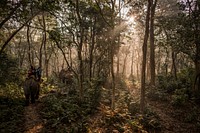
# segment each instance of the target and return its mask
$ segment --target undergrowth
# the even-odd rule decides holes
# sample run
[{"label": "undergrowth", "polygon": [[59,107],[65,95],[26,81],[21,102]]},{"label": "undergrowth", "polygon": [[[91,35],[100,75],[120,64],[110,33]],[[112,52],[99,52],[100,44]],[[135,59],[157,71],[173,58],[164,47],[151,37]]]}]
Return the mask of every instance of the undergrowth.
[{"label": "undergrowth", "polygon": [[[98,101],[100,94],[99,89],[100,85],[98,80],[93,80],[95,81],[87,82],[87,86],[85,86],[85,90],[84,101],[80,102],[79,97],[77,93],[77,90],[74,90],[68,91],[69,88],[68,88],[64,86],[61,87],[65,87],[63,91],[61,92],[58,91],[61,90],[57,87],[53,87],[58,89],[55,93],[50,93],[42,99],[43,105],[41,112],[41,116],[42,116],[45,122],[45,127],[47,131],[50,130],[54,132],[83,132],[81,133],[87,132],[87,121],[90,115],[95,111],[97,106],[98,106],[99,101]],[[72,88],[75,89],[77,88]]]},{"label": "undergrowth", "polygon": [[[14,83],[9,83],[11,84],[6,84],[5,86],[1,86],[0,95],[0,109],[1,107],[0,114],[0,132],[5,133],[13,132],[18,133],[19,133],[23,132],[24,114],[24,100],[22,96],[23,95],[22,90],[18,85]],[[23,128],[18,128],[21,127]]]}]

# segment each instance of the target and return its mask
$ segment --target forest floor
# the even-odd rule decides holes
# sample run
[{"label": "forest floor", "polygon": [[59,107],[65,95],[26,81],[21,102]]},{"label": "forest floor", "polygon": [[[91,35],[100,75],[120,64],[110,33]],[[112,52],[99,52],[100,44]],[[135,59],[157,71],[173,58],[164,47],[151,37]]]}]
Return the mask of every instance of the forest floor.
[{"label": "forest floor", "polygon": [[[184,107],[179,108],[172,106],[172,105],[169,101],[153,100],[151,98],[147,98],[146,101],[147,106],[152,112],[156,113],[159,117],[160,122],[161,126],[161,131],[159,132],[166,133],[198,133],[198,130],[195,123],[191,121],[186,121],[186,117],[191,114],[193,110],[192,108],[193,108],[191,104]],[[30,106],[26,107],[25,108],[24,114],[25,118],[24,126],[25,130],[25,133],[39,133],[43,131],[44,131],[44,121],[41,117],[39,113],[43,103],[42,102],[38,102],[35,104],[31,104]],[[105,131],[102,121],[106,117],[112,113],[108,111],[111,109],[101,103],[99,108],[98,106],[98,109],[95,114],[91,115],[91,116],[88,122],[89,122],[89,132],[94,133],[92,132],[104,133]],[[129,82],[127,82],[127,88],[132,96],[135,100],[139,98],[140,94],[140,89],[137,88],[139,87],[134,86]],[[118,133],[120,131],[114,130],[114,127],[112,131],[111,129],[110,131]],[[187,107],[192,107],[190,108]],[[199,115],[198,113],[197,116]]]},{"label": "forest floor", "polygon": [[34,103],[36,104],[32,104],[26,107],[25,108],[24,113],[25,121],[24,123],[25,133],[38,133],[42,131],[43,125],[44,124],[43,121],[40,116],[39,113],[38,113],[41,107],[41,104],[43,103]]},{"label": "forest floor", "polygon": [[[173,108],[169,103],[165,102],[157,101],[153,101],[149,99],[148,101],[148,105],[152,110],[154,112],[159,116],[161,125],[162,127],[162,132],[167,133],[197,133],[195,125],[192,123],[187,122],[183,120],[183,117],[185,117],[187,109],[185,110]],[[182,117],[181,119],[178,117]]]},{"label": "forest floor", "polygon": [[[194,103],[189,103],[186,105],[182,107],[174,107],[170,102],[170,100],[166,101],[158,100],[153,99],[149,97],[146,97],[146,102],[147,108],[159,116],[159,118],[161,126],[161,131],[159,132],[166,133],[199,133],[199,128],[196,127],[197,123],[192,122],[193,117],[197,116],[198,118],[200,115],[200,111],[195,112],[196,114],[194,115],[194,108],[196,108],[196,110],[200,110],[200,106],[196,105],[192,104]],[[139,99],[140,95],[140,91],[139,87],[134,86],[129,82],[127,82],[127,87],[130,93],[135,99]],[[191,120],[186,120],[189,119]]]}]

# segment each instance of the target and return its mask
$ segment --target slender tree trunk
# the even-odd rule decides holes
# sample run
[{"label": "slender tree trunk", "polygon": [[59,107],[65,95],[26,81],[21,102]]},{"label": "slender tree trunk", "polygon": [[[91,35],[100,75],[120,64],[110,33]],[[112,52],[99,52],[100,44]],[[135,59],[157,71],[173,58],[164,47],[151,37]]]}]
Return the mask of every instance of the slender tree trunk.
[{"label": "slender tree trunk", "polygon": [[[113,112],[115,108],[115,81],[114,66],[114,39],[113,37],[110,43],[111,57],[110,55],[111,59],[111,67],[110,71],[111,69],[112,83],[112,95],[111,108]],[[114,10],[116,2],[115,0],[111,0],[112,12],[111,20],[112,24],[112,31],[114,28]]]},{"label": "slender tree trunk", "polygon": [[[112,47],[111,50],[111,56],[110,54],[111,58],[111,69],[112,83],[112,98],[111,109],[114,110],[115,108],[115,81],[114,68],[114,58],[113,60],[114,56],[114,52]],[[113,45],[112,43],[111,45]]]},{"label": "slender tree trunk", "polygon": [[134,65],[133,67],[134,59],[134,51],[132,51],[131,64],[131,76],[133,76],[133,69]]},{"label": "slender tree trunk", "polygon": [[154,37],[154,22],[155,10],[157,2],[157,0],[154,1],[154,4],[153,1],[154,0],[151,0],[152,5],[151,8],[150,27],[150,78],[151,76],[150,82],[151,86],[155,86],[155,52]]},{"label": "slender tree trunk", "polygon": [[[116,69],[117,73],[116,71],[117,77],[119,77],[119,73],[120,63],[120,54],[118,50],[117,57],[117,71]],[[120,40],[120,39],[119,38],[119,40]]]},{"label": "slender tree trunk", "polygon": [[80,27],[80,40],[78,44],[78,52],[79,68],[79,77],[78,75],[79,79],[78,77],[79,81],[79,99],[81,103],[83,100],[83,80],[84,74],[83,76],[84,72],[83,67],[82,52],[83,45],[84,33],[84,28],[82,26],[82,19],[80,15],[79,8],[79,0],[76,0],[76,12],[77,14]]},{"label": "slender tree trunk", "polygon": [[[120,52],[119,54],[120,46],[120,42],[121,40],[120,35],[119,33],[118,40],[118,46],[117,59],[117,77],[119,77],[119,73],[120,63]],[[121,1],[119,0],[119,25],[121,25]]]},{"label": "slender tree trunk", "polygon": [[72,67],[72,63],[73,65],[72,58],[72,54],[71,45],[68,50],[69,50],[69,56],[70,64],[69,62],[71,69]]},{"label": "slender tree trunk", "polygon": [[140,55],[138,51],[137,52],[138,57],[137,60],[137,78],[139,82],[141,80],[140,76],[141,70],[141,66],[140,68],[141,64],[140,59]]},{"label": "slender tree trunk", "polygon": [[165,74],[168,75],[168,70],[169,58],[169,52],[166,47],[166,53],[167,55],[165,61]]},{"label": "slender tree trunk", "polygon": [[46,37],[46,24],[45,20],[44,11],[42,15],[43,25],[43,31],[44,29],[43,33],[43,37],[44,49],[44,53],[45,63],[44,67],[45,65],[45,75],[47,78],[47,80],[49,75],[48,72],[49,74],[48,67],[48,60],[47,55],[46,42],[47,38]]},{"label": "slender tree trunk", "polygon": [[27,28],[27,36],[28,50],[28,57],[29,65],[33,65],[33,63],[31,59],[31,50],[30,37],[30,33],[29,35],[30,31],[30,23],[28,23]]},{"label": "slender tree trunk", "polygon": [[123,68],[122,75],[125,76],[126,67],[126,63],[128,54],[126,54],[124,59]]},{"label": "slender tree trunk", "polygon": [[145,32],[143,46],[142,50],[143,54],[142,63],[141,80],[141,94],[140,105],[140,109],[141,113],[144,113],[145,105],[145,79],[146,63],[147,47],[148,38],[149,34],[149,24],[150,14],[151,0],[148,0],[147,12],[145,26]]},{"label": "slender tree trunk", "polygon": [[89,72],[89,78],[91,81],[93,70],[93,54],[95,42],[95,38],[96,34],[95,31],[96,33],[95,25],[96,27],[96,16],[94,19],[94,23],[91,31],[92,43],[91,41],[90,52],[89,50],[90,54],[90,57],[89,64],[90,62],[89,67],[90,65]]},{"label": "slender tree trunk", "polygon": [[159,47],[158,54],[157,67],[157,74],[160,74],[160,70],[161,58],[160,59],[161,55],[161,52]]},{"label": "slender tree trunk", "polygon": [[177,74],[176,61],[176,55],[174,51],[172,49],[172,66],[173,74],[176,80],[177,80]]}]

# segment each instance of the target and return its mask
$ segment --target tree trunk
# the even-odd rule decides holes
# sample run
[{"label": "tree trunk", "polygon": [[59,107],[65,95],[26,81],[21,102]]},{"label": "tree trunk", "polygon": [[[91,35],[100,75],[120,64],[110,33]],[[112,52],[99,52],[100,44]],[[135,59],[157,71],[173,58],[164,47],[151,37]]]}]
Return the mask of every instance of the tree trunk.
[{"label": "tree trunk", "polygon": [[79,0],[76,0],[76,11],[79,23],[80,29],[80,41],[78,43],[78,50],[76,51],[78,51],[77,55],[78,53],[79,67],[79,74],[78,78],[79,86],[79,99],[81,103],[83,100],[83,79],[84,75],[83,74],[84,72],[83,67],[82,52],[83,45],[84,33],[84,28],[82,26],[82,19],[80,15],[79,8]]},{"label": "tree trunk", "polygon": [[92,40],[90,48],[90,52],[89,50],[90,54],[90,57],[89,64],[90,62],[89,66],[90,64],[89,73],[89,79],[91,80],[93,73],[92,75],[93,71],[93,54],[95,42],[96,31],[95,33],[96,29],[95,30],[96,22],[96,17],[94,18],[94,22],[91,32]]},{"label": "tree trunk", "polygon": [[143,46],[142,50],[143,54],[142,63],[141,80],[141,91],[140,106],[140,110],[142,114],[144,113],[145,105],[145,81],[146,61],[147,49],[147,45],[149,33],[149,24],[150,14],[151,0],[148,0],[147,12],[146,17],[145,28],[145,32]]},{"label": "tree trunk", "polygon": [[123,68],[122,75],[125,76],[126,72],[125,74],[126,68],[126,63],[128,54],[127,52],[124,59]]},{"label": "tree trunk", "polygon": [[[115,81],[114,68],[114,52],[112,47],[111,49],[111,56],[110,54],[111,58],[111,69],[112,83],[112,98],[111,109],[114,110],[115,108]],[[113,45],[112,43],[111,45]]]},{"label": "tree trunk", "polygon": [[[112,38],[110,44],[111,48],[110,46],[111,53],[111,57],[110,55],[111,61],[110,59],[111,63],[111,67],[110,71],[111,69],[112,83],[112,97],[111,108],[113,112],[115,108],[115,81],[114,66],[114,38]],[[114,11],[116,10],[114,10],[116,2],[115,0],[111,0],[111,4],[112,8],[111,6],[112,10],[111,20],[112,26],[112,30],[114,30]]]},{"label": "tree trunk", "polygon": [[151,76],[150,82],[151,86],[155,86],[155,52],[154,37],[154,22],[155,10],[157,2],[157,0],[154,1],[154,4],[153,1],[154,0],[151,0],[152,5],[151,8],[151,12],[150,17],[151,15],[150,20],[150,78]]},{"label": "tree trunk", "polygon": [[46,42],[47,38],[46,37],[46,24],[44,15],[44,11],[42,15],[43,27],[43,39],[44,47],[44,51],[45,65],[44,64],[45,68],[45,75],[47,78],[47,80],[49,75],[48,72],[49,74],[48,67],[48,60],[47,55]]},{"label": "tree trunk", "polygon": [[30,23],[28,23],[27,26],[27,36],[28,50],[28,57],[29,65],[34,65],[31,63],[33,63],[31,59],[31,49],[30,38],[29,34],[30,36],[29,31],[30,33]]},{"label": "tree trunk", "polygon": [[133,69],[134,65],[133,67],[134,59],[134,51],[132,51],[131,64],[131,76],[133,76]]},{"label": "tree trunk", "polygon": [[[118,46],[117,59],[117,73],[116,71],[117,75],[117,79],[119,77],[119,73],[120,63],[120,52],[119,54],[120,47],[120,43],[121,37],[120,39],[120,35],[119,33],[118,40]],[[121,25],[121,1],[119,0],[119,25]]]},{"label": "tree trunk", "polygon": [[172,68],[173,74],[176,80],[177,80],[177,74],[176,61],[176,55],[174,51],[172,49]]}]

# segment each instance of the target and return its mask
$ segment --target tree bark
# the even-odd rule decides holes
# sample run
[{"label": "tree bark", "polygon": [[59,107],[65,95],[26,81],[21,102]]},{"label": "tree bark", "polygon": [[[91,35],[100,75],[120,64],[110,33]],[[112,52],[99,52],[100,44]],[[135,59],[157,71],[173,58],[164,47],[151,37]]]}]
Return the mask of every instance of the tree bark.
[{"label": "tree bark", "polygon": [[78,43],[78,50],[76,51],[78,51],[77,55],[78,53],[79,67],[79,77],[78,75],[79,79],[78,77],[79,85],[79,99],[81,103],[83,100],[83,79],[84,75],[82,74],[84,74],[83,70],[83,66],[82,53],[83,44],[84,34],[84,28],[82,26],[82,19],[80,15],[79,8],[79,0],[76,0],[76,13],[78,17],[78,20],[80,28],[80,39]]},{"label": "tree bark", "polygon": [[133,76],[133,69],[134,65],[133,67],[134,59],[134,51],[132,52],[131,61],[131,76]]},{"label": "tree bark", "polygon": [[174,51],[172,49],[172,68],[173,74],[176,80],[177,80],[177,73],[176,60],[176,55]]},{"label": "tree bark", "polygon": [[[112,95],[111,108],[113,112],[115,108],[115,81],[114,66],[114,38],[112,38],[110,44],[111,48],[110,46],[111,53],[110,58],[111,58],[110,62],[111,60],[111,66],[109,67],[111,67],[110,71],[111,69],[112,84]],[[114,28],[114,10],[116,1],[115,0],[111,0],[111,4],[112,8],[111,6],[112,10],[111,8],[112,12],[111,20],[112,26],[112,31]]]},{"label": "tree bark", "polygon": [[153,0],[151,0],[151,10],[150,17],[151,15],[150,20],[150,78],[151,76],[150,82],[151,86],[155,86],[155,51],[154,36],[154,22],[155,10],[157,2],[157,0],[155,0],[153,3]]},{"label": "tree bark", "polygon": [[48,64],[47,51],[46,40],[47,42],[46,31],[46,23],[44,13],[44,11],[42,15],[43,27],[43,41],[44,45],[43,43],[44,47],[44,51],[45,65],[44,64],[45,68],[45,75],[47,78],[48,80],[49,73],[48,68]]},{"label": "tree bark", "polygon": [[143,55],[142,62],[141,80],[141,91],[140,106],[140,110],[142,114],[144,113],[145,105],[145,81],[146,65],[146,61],[147,49],[147,45],[149,34],[149,24],[150,14],[151,0],[148,0],[147,12],[146,17],[145,28],[145,32],[143,46],[142,51]]},{"label": "tree bark", "polygon": [[31,49],[30,38],[29,34],[30,30],[30,22],[27,26],[27,36],[28,50],[28,57],[29,65],[34,65],[32,64],[31,55]]},{"label": "tree bark", "polygon": [[93,74],[92,74],[94,69],[93,68],[93,54],[95,42],[96,30],[95,25],[96,27],[96,17],[94,17],[94,22],[93,26],[91,30],[91,34],[92,40],[89,52],[90,52],[90,53],[89,57],[90,55],[89,66],[90,66],[89,71],[89,79],[91,80]]}]

